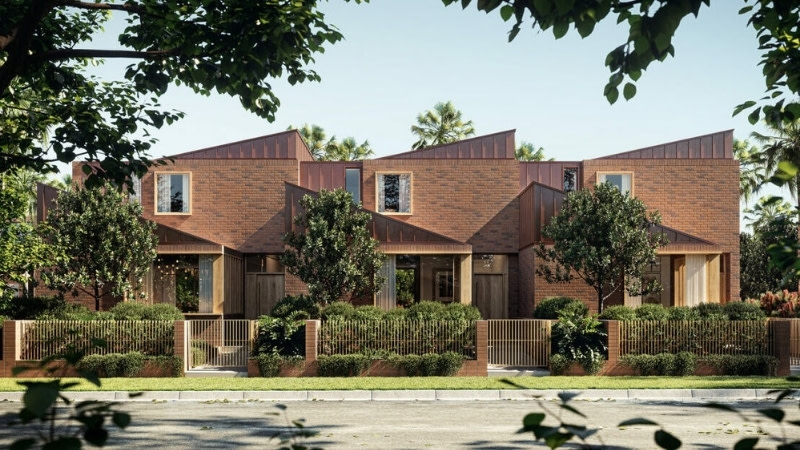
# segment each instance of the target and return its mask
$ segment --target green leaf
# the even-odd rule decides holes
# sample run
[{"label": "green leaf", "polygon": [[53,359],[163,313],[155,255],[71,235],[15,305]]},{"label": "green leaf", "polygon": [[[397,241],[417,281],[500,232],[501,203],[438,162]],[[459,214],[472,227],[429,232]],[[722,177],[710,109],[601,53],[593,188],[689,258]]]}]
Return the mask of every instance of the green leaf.
[{"label": "green leaf", "polygon": [[770,418],[779,423],[782,422],[785,416],[785,412],[783,410],[776,408],[770,408],[766,409],[762,409],[758,410],[759,413],[769,418]]},{"label": "green leaf", "polygon": [[655,442],[660,447],[667,450],[677,450],[681,445],[681,441],[673,435],[666,431],[662,430],[657,430],[654,435]]},{"label": "green leaf", "polygon": [[566,15],[571,11],[574,6],[575,0],[556,0],[555,4],[558,15]]},{"label": "green leaf", "polygon": [[619,96],[619,92],[617,88],[615,87],[611,87],[606,90],[605,97],[606,97],[608,102],[613,105],[617,100]]},{"label": "green leaf", "polygon": [[554,24],[553,29],[554,38],[559,39],[566,35],[569,29],[569,22],[560,20]]},{"label": "green leaf", "polygon": [[626,83],[623,89],[623,95],[625,99],[625,100],[629,100],[635,96],[636,92],[636,86],[633,84],[629,82],[630,83]]},{"label": "green leaf", "polygon": [[736,106],[734,109],[732,116],[736,116],[737,115],[744,110],[752,107],[755,106],[756,102],[754,101],[748,101],[746,102]]},{"label": "green leaf", "polygon": [[503,5],[500,10],[500,14],[503,21],[508,21],[512,16],[514,12],[514,8],[510,5]]},{"label": "green leaf", "polygon": [[760,438],[744,438],[739,441],[734,445],[733,450],[751,450],[755,448]]},{"label": "green leaf", "polygon": [[553,5],[552,0],[533,0],[533,6],[534,10],[542,16],[546,16],[551,12]]},{"label": "green leaf", "polygon": [[761,111],[761,107],[757,108],[748,115],[748,121],[751,125],[755,125],[759,120]]}]

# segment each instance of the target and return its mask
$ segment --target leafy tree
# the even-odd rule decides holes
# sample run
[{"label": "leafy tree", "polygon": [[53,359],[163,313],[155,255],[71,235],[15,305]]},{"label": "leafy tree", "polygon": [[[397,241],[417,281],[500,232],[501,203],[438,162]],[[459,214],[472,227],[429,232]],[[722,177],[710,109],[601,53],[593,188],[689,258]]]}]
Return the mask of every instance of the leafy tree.
[{"label": "leafy tree", "polygon": [[65,253],[66,257],[60,264],[45,272],[44,277],[49,284],[63,291],[82,291],[94,298],[96,311],[100,309],[101,299],[106,296],[131,296],[140,286],[143,276],[149,269],[156,256],[157,238],[154,233],[155,224],[141,217],[142,207],[138,202],[128,202],[126,196],[107,183],[103,187],[81,188],[61,192],[55,206],[48,212],[47,223],[52,229],[48,236],[49,242]]},{"label": "leafy tree", "polygon": [[[348,137],[340,142],[335,136],[328,138],[326,133],[323,128],[317,125],[304,124],[302,128],[296,128],[303,139],[316,160],[327,161],[353,161],[366,159],[375,154],[366,140],[359,145],[353,137]],[[289,125],[290,130],[295,128]]]},{"label": "leafy tree", "polygon": [[456,108],[451,101],[437,103],[433,110],[429,110],[418,115],[416,120],[417,124],[411,126],[411,132],[417,137],[417,141],[413,145],[413,149],[418,149],[458,141],[474,135],[475,131],[471,120],[465,122],[462,118],[462,112]]},{"label": "leafy tree", "polygon": [[335,142],[334,145],[324,159],[330,161],[354,161],[366,159],[375,154],[367,140],[360,144],[352,137],[348,137],[340,142]]},{"label": "leafy tree", "polygon": [[[332,147],[335,147],[335,136],[328,139],[325,130],[321,127],[315,124],[305,124],[297,130],[316,160],[325,160],[325,156],[331,152]],[[290,125],[287,130],[295,129],[295,127]]]},{"label": "leafy tree", "polygon": [[370,220],[370,214],[354,206],[352,195],[341,188],[331,191],[321,190],[317,196],[306,195],[299,201],[304,211],[293,219],[299,231],[290,231],[284,238],[287,248],[282,257],[282,262],[291,274],[297,276],[307,285],[311,297],[322,305],[341,300],[347,292],[356,297],[375,293],[384,282],[379,273],[385,257],[378,249],[378,242],[370,236],[367,226]]},{"label": "leafy tree", "polygon": [[[104,176],[121,185],[132,174],[142,175],[153,162],[146,157],[153,140],[151,131],[182,117],[182,113],[162,110],[157,99],[167,91],[171,83],[185,85],[203,96],[214,92],[238,97],[244,108],[272,122],[279,102],[267,80],[285,76],[290,83],[319,80],[317,73],[309,69],[314,54],[323,51],[326,44],[338,42],[343,36],[334,28],[326,24],[315,0],[291,2],[271,2],[247,0],[215,1],[142,0],[89,2],[58,0],[7,0],[0,3],[0,111],[13,110],[19,113],[0,115],[0,173],[13,168],[29,168],[39,172],[56,171],[55,162],[69,162],[81,157],[99,164],[83,166],[92,175],[86,180],[87,186],[98,186]],[[121,80],[105,81],[89,75],[86,67],[96,59],[123,58],[132,61]],[[124,16],[127,23],[112,49],[86,48],[95,33],[101,31],[112,13]],[[40,139],[49,129],[48,139]]]},{"label": "leafy tree", "polygon": [[642,278],[645,266],[656,261],[656,250],[667,243],[664,233],[650,231],[651,226],[660,224],[660,215],[656,212],[648,213],[646,207],[642,201],[622,193],[610,183],[596,185],[594,190],[583,189],[569,194],[561,210],[544,229],[543,236],[554,241],[550,247],[542,243],[534,251],[544,264],[537,265],[536,273],[550,283],[569,282],[578,277],[596,290],[598,311],[602,313],[604,301],[613,294],[624,288],[631,295],[641,295],[661,291],[661,286],[657,282],[643,283]]},{"label": "leafy tree", "polygon": [[786,162],[795,168],[800,167],[800,119],[786,124],[775,125],[770,127],[771,134],[752,133],[752,137],[763,147],[759,159],[764,166],[764,170],[768,176],[781,179],[797,202],[798,207],[800,207],[800,197],[797,192],[800,187],[800,173],[795,170],[793,174],[786,176]]},{"label": "leafy tree", "polygon": [[[522,141],[520,145],[516,148],[515,153],[515,158],[520,161],[541,161],[545,160],[544,147],[536,147],[533,143]],[[553,161],[553,158],[548,159]]]},{"label": "leafy tree", "polygon": [[762,156],[760,150],[757,146],[751,144],[746,140],[734,139],[733,144],[733,148],[734,158],[738,160],[740,165],[740,198],[746,205],[750,202],[752,195],[757,194],[766,178],[763,166],[760,161]]},{"label": "leafy tree", "polygon": [[15,182],[13,174],[0,174],[0,300],[5,301],[14,294],[7,283],[10,281],[19,283],[27,295],[34,270],[47,266],[56,261],[58,255],[54,248],[46,244],[30,223],[24,220],[29,200],[28,193],[23,190],[19,184]]},{"label": "leafy tree", "polygon": [[[513,40],[527,23],[535,30],[551,30],[556,39],[564,37],[572,28],[582,37],[590,36],[599,22],[627,23],[628,31],[625,41],[608,53],[605,63],[611,73],[603,92],[612,105],[619,97],[621,86],[623,97],[627,100],[636,95],[636,82],[652,62],[664,60],[675,53],[672,40],[682,20],[690,15],[697,16],[704,4],[708,6],[711,0],[608,0],[586,1],[520,0],[475,1],[478,10],[489,13],[497,9],[502,19],[512,23],[508,41]],[[748,26],[756,30],[767,94],[759,101],[747,101],[734,108],[734,114],[750,109],[749,120],[754,125],[762,117],[772,125],[779,125],[785,121],[800,119],[800,99],[796,96],[800,90],[800,18],[800,4],[793,2],[745,1],[739,13],[749,17]],[[472,0],[461,0],[460,4],[466,9]],[[457,0],[442,0],[448,6]]]},{"label": "leafy tree", "polygon": [[796,213],[791,204],[778,197],[769,196],[760,198],[758,202],[752,207],[744,210],[746,220],[750,222],[748,226],[758,233],[768,229],[770,222],[777,221],[786,222],[784,221],[796,222]]}]

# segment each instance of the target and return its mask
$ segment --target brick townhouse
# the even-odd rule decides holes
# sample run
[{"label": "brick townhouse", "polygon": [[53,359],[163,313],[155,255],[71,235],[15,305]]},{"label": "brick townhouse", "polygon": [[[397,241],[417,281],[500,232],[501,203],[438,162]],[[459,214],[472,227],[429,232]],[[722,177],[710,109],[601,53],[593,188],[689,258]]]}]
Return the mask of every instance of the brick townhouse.
[{"label": "brick townhouse", "polygon": [[[370,160],[349,162],[315,162],[299,134],[294,130],[171,156],[172,162],[154,167],[136,183],[145,217],[158,223],[159,256],[146,280],[148,297],[154,302],[179,302],[187,280],[196,291],[198,312],[250,319],[267,313],[282,296],[304,292],[303,283],[288,274],[278,259],[283,250],[282,235],[290,228],[301,197],[323,189],[346,188],[372,216],[370,229],[388,258],[383,269],[387,282],[374,299],[358,299],[387,309],[396,306],[401,290],[405,301],[430,300],[476,304],[486,318],[529,318],[534,305],[546,296],[565,295],[581,298],[595,309],[595,293],[585,285],[551,285],[535,276],[534,245],[541,240],[541,229],[558,210],[567,192],[608,181],[642,199],[649,208],[660,211],[670,243],[659,250],[658,263],[651,266],[646,276],[659,279],[665,289],[661,294],[644,298],[617,297],[607,304],[655,302],[667,305],[690,305],[702,302],[725,302],[739,297],[739,224],[738,163],[733,159],[731,130],[584,161],[517,162],[514,157],[514,130]],[[74,176],[81,176],[78,163],[73,168]]]}]

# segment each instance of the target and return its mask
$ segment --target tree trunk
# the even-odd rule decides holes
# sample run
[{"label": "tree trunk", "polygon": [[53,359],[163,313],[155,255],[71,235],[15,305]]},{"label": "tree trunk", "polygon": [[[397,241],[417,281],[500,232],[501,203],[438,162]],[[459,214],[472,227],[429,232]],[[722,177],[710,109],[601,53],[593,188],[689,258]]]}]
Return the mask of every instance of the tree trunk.
[{"label": "tree trunk", "polygon": [[97,283],[94,283],[94,289],[95,307],[95,311],[99,311],[100,309],[100,300],[99,287]]}]

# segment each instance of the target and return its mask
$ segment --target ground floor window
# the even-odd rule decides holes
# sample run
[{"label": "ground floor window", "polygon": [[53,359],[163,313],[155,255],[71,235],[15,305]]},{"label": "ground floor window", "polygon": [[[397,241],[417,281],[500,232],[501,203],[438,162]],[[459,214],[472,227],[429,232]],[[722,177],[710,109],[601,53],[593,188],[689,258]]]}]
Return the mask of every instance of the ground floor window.
[{"label": "ground floor window", "polygon": [[162,255],[157,258],[153,265],[152,272],[153,294],[153,303],[167,303],[175,305],[183,312],[190,313],[194,312],[207,313],[212,312],[213,306],[212,298],[213,294],[213,255]]},{"label": "ground floor window", "polygon": [[400,255],[389,255],[382,268],[381,273],[385,280],[380,292],[376,296],[376,305],[385,309],[390,309],[400,305],[404,307],[423,300],[449,302],[460,301],[460,292],[459,259],[458,255],[420,255],[402,254]]}]

